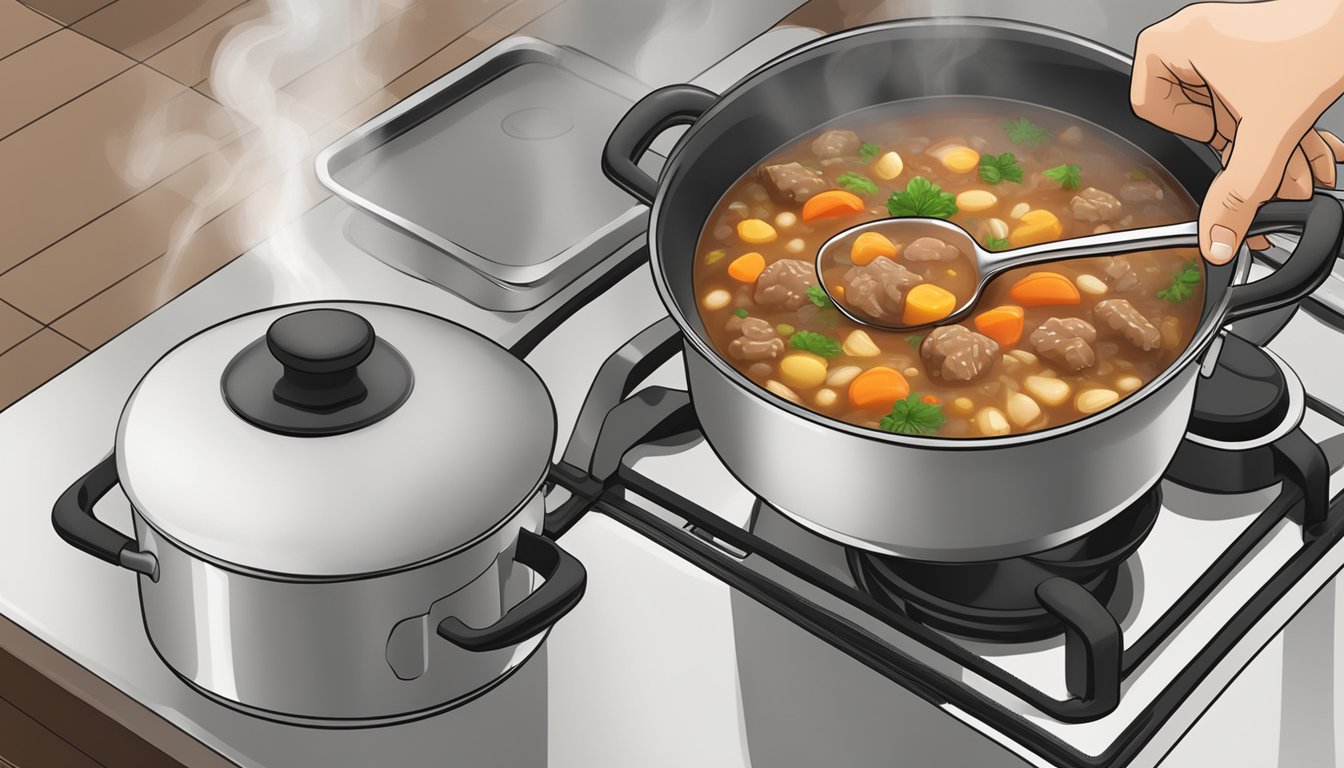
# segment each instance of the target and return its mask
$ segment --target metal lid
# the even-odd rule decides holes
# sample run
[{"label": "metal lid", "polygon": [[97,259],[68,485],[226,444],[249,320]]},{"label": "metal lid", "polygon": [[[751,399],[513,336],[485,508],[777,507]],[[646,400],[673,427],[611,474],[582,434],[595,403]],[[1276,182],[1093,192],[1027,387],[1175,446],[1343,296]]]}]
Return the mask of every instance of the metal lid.
[{"label": "metal lid", "polygon": [[163,356],[136,387],[122,414],[117,437],[118,466],[124,491],[146,522],[171,539],[207,559],[238,568],[294,576],[336,578],[387,571],[430,560],[470,545],[512,517],[538,488],[548,468],[556,431],[554,410],[544,385],[529,367],[486,338],[441,318],[410,309],[373,303],[341,302],[280,307],[247,314],[200,332]]}]

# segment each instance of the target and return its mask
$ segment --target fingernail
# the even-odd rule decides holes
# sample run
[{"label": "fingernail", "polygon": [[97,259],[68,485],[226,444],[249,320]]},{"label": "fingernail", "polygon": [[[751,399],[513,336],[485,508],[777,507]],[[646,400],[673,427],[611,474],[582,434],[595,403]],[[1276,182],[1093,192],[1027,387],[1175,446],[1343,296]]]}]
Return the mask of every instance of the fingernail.
[{"label": "fingernail", "polygon": [[1222,264],[1231,260],[1234,251],[1235,235],[1231,229],[1221,225],[1214,225],[1210,231],[1210,238],[1209,259],[1215,263]]}]

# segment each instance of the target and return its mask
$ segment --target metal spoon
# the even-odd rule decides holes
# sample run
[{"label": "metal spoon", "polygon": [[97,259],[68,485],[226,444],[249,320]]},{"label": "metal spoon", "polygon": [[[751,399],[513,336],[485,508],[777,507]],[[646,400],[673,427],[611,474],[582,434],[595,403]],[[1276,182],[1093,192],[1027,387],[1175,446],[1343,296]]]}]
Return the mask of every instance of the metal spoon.
[{"label": "metal spoon", "polygon": [[[876,220],[854,226],[833,236],[818,250],[815,263],[820,285],[841,312],[854,321],[883,330],[906,331],[929,327],[933,323],[913,326],[900,324],[889,319],[876,317],[846,304],[843,298],[833,295],[822,277],[823,264],[838,242],[851,240],[864,232],[876,231],[897,243],[910,243],[921,237],[935,237],[953,246],[970,259],[978,275],[975,291],[946,317],[938,320],[936,324],[956,322],[971,312],[990,280],[1008,270],[1060,260],[1177,247],[1198,247],[1198,223],[1190,222],[1103,233],[1001,251],[987,251],[968,233],[958,225],[942,219],[903,217]],[[1253,224],[1250,234],[1265,234],[1294,228],[1291,224]]]}]

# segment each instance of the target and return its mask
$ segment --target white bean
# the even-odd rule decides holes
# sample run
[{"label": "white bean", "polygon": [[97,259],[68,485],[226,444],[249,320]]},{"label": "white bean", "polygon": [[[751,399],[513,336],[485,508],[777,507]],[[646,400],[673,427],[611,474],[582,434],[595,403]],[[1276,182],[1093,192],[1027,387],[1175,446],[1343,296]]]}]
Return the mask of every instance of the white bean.
[{"label": "white bean", "polygon": [[1009,228],[1006,222],[998,218],[991,218],[986,221],[986,226],[988,231],[991,236],[1000,239],[1007,239],[1009,232]]},{"label": "white bean", "polygon": [[797,217],[793,212],[785,211],[778,214],[775,218],[775,226],[779,229],[787,229],[793,226],[797,221]]},{"label": "white bean", "polygon": [[987,407],[980,410],[975,417],[975,423],[981,434],[988,436],[999,436],[1009,434],[1010,426],[1002,411],[993,407]]},{"label": "white bean", "polygon": [[893,151],[889,151],[882,155],[873,167],[873,173],[879,178],[885,180],[890,180],[894,179],[900,175],[904,168],[903,160],[897,152]]},{"label": "white bean", "polygon": [[786,252],[794,253],[800,253],[804,250],[805,244],[801,238],[795,238],[788,241],[785,245]]},{"label": "white bean", "polygon": [[1009,214],[1010,218],[1015,219],[1021,219],[1030,209],[1030,205],[1025,202],[1021,202],[1012,208]]},{"label": "white bean", "polygon": [[1043,375],[1028,376],[1024,381],[1024,385],[1027,391],[1037,400],[1052,406],[1057,406],[1066,402],[1070,394],[1071,389],[1068,383],[1056,378],[1051,378]]},{"label": "white bean", "polygon": [[1075,281],[1077,286],[1082,293],[1095,296],[1103,295],[1107,293],[1108,289],[1106,284],[1098,278],[1090,274],[1082,274],[1077,277]]},{"label": "white bean", "polygon": [[1020,428],[1025,427],[1040,417],[1042,412],[1039,404],[1028,395],[1019,392],[1015,392],[1008,397],[1007,404],[1007,415],[1014,425]]},{"label": "white bean", "polygon": [[832,370],[826,380],[826,384],[835,387],[844,387],[853,381],[863,370],[858,366],[843,366]]},{"label": "white bean", "polygon": [[702,301],[704,308],[710,310],[716,310],[724,308],[731,302],[732,298],[731,294],[727,290],[721,289],[715,289],[706,294]]},{"label": "white bean", "polygon": [[766,388],[771,392],[776,395],[796,403],[801,403],[800,398],[792,389],[773,379],[766,382]]},{"label": "white bean", "polygon": [[833,405],[837,401],[838,396],[835,390],[827,388],[822,388],[815,394],[815,399],[818,405],[825,406]]},{"label": "white bean", "polygon": [[1098,388],[1081,391],[1075,399],[1075,407],[1080,413],[1089,414],[1097,412],[1114,404],[1119,400],[1119,394],[1112,390]]}]

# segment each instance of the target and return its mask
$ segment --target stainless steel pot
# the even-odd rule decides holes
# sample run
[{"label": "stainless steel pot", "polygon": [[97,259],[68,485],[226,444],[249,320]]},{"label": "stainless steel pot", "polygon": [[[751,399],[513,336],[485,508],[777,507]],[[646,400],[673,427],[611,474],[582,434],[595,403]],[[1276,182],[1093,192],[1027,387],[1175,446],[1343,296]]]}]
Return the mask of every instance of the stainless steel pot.
[{"label": "stainless steel pot", "polygon": [[[115,452],[65,492],[52,511],[55,530],[74,547],[137,572],[145,627],[155,651],[184,681],[223,704],[271,719],[327,727],[365,726],[420,718],[466,701],[499,683],[537,651],[549,627],[578,602],[586,575],[579,562],[541,535],[545,503],[539,492],[555,442],[555,413],[544,385],[530,368],[487,339],[440,318],[400,307],[352,302],[296,305],[251,313],[204,330],[171,350],[139,382],[120,417]],[[130,539],[93,517],[94,503],[119,482],[133,506],[136,538]]]},{"label": "stainless steel pot", "polygon": [[[602,163],[609,178],[652,207],[648,238],[656,287],[684,335],[686,367],[694,405],[708,441],[739,480],[794,520],[836,541],[886,554],[936,561],[974,561],[1034,553],[1074,539],[1101,525],[1156,482],[1173,456],[1186,428],[1201,364],[1213,363],[1225,323],[1293,303],[1320,285],[1340,248],[1342,211],[1336,201],[1321,194],[1308,203],[1273,203],[1261,210],[1261,221],[1305,224],[1294,257],[1274,275],[1249,285],[1230,285],[1250,255],[1244,249],[1232,264],[1208,268],[1204,314],[1190,346],[1167,371],[1116,406],[1071,424],[1030,434],[980,439],[914,437],[877,432],[833,420],[768,393],[723,361],[708,342],[693,298],[692,267],[697,237],[713,206],[731,184],[777,147],[839,116],[881,103],[935,96],[988,96],[1037,103],[1091,120],[1130,140],[1173,173],[1196,199],[1201,199],[1218,166],[1208,148],[1177,138],[1136,118],[1128,107],[1129,58],[1099,45],[1044,28],[990,19],[929,19],[874,25],[820,39],[759,68],[720,96],[685,84],[654,91],[631,109],[610,137]],[[677,124],[690,124],[656,182],[634,164],[658,134]]]}]

